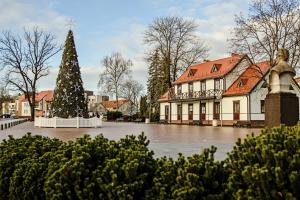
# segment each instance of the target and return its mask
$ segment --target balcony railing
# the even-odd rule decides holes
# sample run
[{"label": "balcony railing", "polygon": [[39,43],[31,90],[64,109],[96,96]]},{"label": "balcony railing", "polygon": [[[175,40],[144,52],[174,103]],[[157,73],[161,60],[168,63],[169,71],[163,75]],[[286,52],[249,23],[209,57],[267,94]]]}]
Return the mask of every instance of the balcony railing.
[{"label": "balcony railing", "polygon": [[194,99],[207,99],[216,98],[221,96],[223,92],[223,90],[213,90],[214,89],[210,90],[200,91],[188,92],[177,94],[173,93],[175,92],[170,92],[170,98],[173,100],[177,100]]}]

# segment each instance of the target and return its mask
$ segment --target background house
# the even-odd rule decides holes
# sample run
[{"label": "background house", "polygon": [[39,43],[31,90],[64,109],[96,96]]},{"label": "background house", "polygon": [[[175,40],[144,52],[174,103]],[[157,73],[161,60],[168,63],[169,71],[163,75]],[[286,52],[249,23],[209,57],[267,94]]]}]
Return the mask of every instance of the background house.
[{"label": "background house", "polygon": [[[270,67],[268,62],[264,62],[253,64],[247,55],[232,54],[230,57],[205,62],[191,66],[173,83],[173,87],[168,91],[159,99],[160,105],[160,120],[169,123],[183,123],[187,124],[192,123],[210,125],[214,122],[220,125],[232,125],[238,122],[246,122],[253,125],[263,125],[265,120],[264,107],[264,101],[268,91],[266,84],[268,77]],[[295,81],[291,83],[291,89],[300,98],[300,87]]]}]

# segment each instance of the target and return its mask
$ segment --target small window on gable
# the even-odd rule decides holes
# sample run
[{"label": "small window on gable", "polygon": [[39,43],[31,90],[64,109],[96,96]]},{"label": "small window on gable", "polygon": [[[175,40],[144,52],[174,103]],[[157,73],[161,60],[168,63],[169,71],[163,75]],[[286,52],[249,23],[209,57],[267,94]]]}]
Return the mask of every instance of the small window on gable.
[{"label": "small window on gable", "polygon": [[261,87],[262,88],[267,88],[268,85],[266,81],[265,80]]},{"label": "small window on gable", "polygon": [[194,76],[196,73],[197,69],[190,69],[189,72],[188,77]]},{"label": "small window on gable", "polygon": [[220,67],[221,69],[221,64],[213,64],[211,71],[211,73],[219,71]]},{"label": "small window on gable", "polygon": [[244,87],[242,86],[246,85],[248,79],[240,79],[237,86],[240,87]]}]

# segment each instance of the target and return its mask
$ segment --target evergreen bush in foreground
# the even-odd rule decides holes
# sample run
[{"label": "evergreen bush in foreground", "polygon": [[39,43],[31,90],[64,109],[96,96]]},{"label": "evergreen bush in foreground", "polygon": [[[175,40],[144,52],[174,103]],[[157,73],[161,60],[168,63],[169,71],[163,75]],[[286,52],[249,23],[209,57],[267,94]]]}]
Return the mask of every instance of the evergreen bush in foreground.
[{"label": "evergreen bush in foreground", "polygon": [[94,138],[85,136],[72,142],[65,143],[58,140],[40,136],[33,136],[28,134],[18,140],[11,137],[0,144],[0,199],[147,199],[203,199],[207,200],[214,199],[300,199],[300,125],[293,127],[280,127],[269,130],[265,130],[258,136],[249,135],[244,141],[238,140],[232,151],[228,153],[228,158],[223,161],[214,161],[214,155],[216,148],[205,149],[201,154],[197,154],[186,158],[180,154],[178,158],[174,159],[165,157],[154,159],[153,153],[148,147],[149,142],[143,134],[138,136],[128,136],[118,141],[111,141],[100,135]]}]

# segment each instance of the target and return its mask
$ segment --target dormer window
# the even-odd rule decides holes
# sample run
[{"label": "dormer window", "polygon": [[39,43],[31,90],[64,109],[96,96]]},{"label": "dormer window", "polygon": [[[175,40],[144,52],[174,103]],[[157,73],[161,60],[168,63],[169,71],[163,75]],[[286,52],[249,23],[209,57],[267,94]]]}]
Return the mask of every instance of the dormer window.
[{"label": "dormer window", "polygon": [[219,71],[220,67],[221,69],[221,64],[213,64],[211,71],[211,73]]},{"label": "dormer window", "polygon": [[194,76],[196,73],[197,69],[190,69],[189,72],[188,77]]},{"label": "dormer window", "polygon": [[237,86],[240,87],[242,87],[246,85],[248,79],[240,79],[240,81],[239,81]]}]

